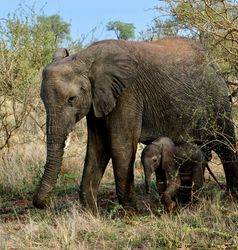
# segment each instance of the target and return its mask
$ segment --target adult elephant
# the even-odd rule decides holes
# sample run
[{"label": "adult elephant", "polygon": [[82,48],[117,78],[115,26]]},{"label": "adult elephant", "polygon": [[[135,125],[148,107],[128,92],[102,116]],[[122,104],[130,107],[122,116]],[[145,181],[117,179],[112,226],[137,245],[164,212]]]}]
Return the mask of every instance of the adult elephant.
[{"label": "adult elephant", "polygon": [[55,184],[60,170],[66,137],[80,119],[86,116],[88,132],[87,150],[80,190],[80,196],[84,205],[94,210],[96,206],[96,198],[98,187],[110,157],[112,160],[117,194],[119,202],[126,207],[135,207],[136,203],[134,187],[133,165],[138,142],[146,143],[152,141],[161,136],[168,136],[177,144],[188,142],[196,143],[201,146],[206,145],[207,151],[214,150],[221,159],[225,172],[228,190],[235,190],[238,186],[238,166],[236,161],[234,128],[230,114],[231,110],[226,83],[217,75],[216,71],[206,58],[206,54],[198,43],[186,38],[169,38],[154,42],[134,42],[111,40],[97,42],[76,54],[69,56],[67,50],[63,49],[57,50],[51,63],[44,69],[41,90],[41,97],[45,105],[47,116],[47,158],[44,174],[33,200],[35,206],[41,208],[47,204],[47,199]]}]

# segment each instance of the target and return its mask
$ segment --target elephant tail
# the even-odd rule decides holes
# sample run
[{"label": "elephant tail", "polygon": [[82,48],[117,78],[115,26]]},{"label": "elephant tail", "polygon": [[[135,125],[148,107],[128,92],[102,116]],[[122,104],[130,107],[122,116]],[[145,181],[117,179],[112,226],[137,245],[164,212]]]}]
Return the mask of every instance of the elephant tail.
[{"label": "elephant tail", "polygon": [[208,164],[209,163],[206,163],[206,167],[209,173],[218,185],[222,190],[227,188],[226,187],[225,185],[220,183],[210,168]]}]

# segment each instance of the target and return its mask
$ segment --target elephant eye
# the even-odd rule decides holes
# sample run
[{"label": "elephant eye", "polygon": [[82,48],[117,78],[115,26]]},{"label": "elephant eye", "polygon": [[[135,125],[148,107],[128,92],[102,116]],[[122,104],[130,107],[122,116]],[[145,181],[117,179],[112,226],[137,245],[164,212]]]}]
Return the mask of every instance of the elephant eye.
[{"label": "elephant eye", "polygon": [[68,104],[71,106],[73,106],[76,102],[78,98],[77,96],[72,96],[68,98]]},{"label": "elephant eye", "polygon": [[152,160],[154,163],[157,162],[157,158],[158,157],[154,156],[153,155]]}]

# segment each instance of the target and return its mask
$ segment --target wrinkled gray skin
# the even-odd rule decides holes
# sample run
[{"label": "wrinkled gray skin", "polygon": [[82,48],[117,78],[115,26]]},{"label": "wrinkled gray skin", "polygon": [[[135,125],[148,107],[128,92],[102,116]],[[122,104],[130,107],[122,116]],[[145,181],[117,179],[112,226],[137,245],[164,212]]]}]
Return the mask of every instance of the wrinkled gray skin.
[{"label": "wrinkled gray skin", "polygon": [[[204,176],[204,172],[206,164],[206,160],[203,153],[197,145],[188,143],[176,146],[170,138],[165,137],[161,137],[150,144],[143,149],[141,159],[144,169],[146,190],[149,194],[151,190],[151,176],[155,171],[156,177],[156,184],[159,192],[162,196],[165,206],[165,210],[170,212],[175,208],[176,204],[172,199],[177,190],[182,187],[186,184],[186,190],[190,186],[194,192],[201,188],[203,184]],[[191,197],[191,191],[190,194]]]},{"label": "wrinkled gray skin", "polygon": [[57,180],[62,162],[63,151],[67,134],[75,127],[76,123],[86,115],[88,132],[87,150],[80,190],[81,201],[86,207],[96,211],[96,200],[98,187],[109,160],[112,159],[117,194],[119,202],[126,207],[136,207],[133,167],[138,142],[147,143],[165,135],[172,139],[175,144],[180,144],[188,141],[206,145],[217,152],[222,161],[226,176],[228,189],[235,189],[238,185],[238,166],[236,161],[234,128],[230,116],[230,105],[225,82],[216,74],[215,70],[207,60],[204,52],[200,45],[189,39],[177,38],[171,38],[153,42],[135,42],[111,40],[98,42],[79,52],[69,56],[65,48],[57,51],[51,64],[47,65],[44,70],[41,91],[41,97],[44,103],[47,115],[47,157],[44,173],[33,200],[35,206],[41,208],[47,205],[48,198]]}]

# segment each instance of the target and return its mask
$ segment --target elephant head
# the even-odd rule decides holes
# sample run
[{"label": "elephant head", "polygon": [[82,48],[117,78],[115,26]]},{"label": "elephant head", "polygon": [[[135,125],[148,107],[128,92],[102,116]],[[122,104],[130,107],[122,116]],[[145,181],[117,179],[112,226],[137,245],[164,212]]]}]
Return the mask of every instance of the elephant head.
[{"label": "elephant head", "polygon": [[112,47],[109,51],[95,44],[77,54],[69,56],[67,49],[58,49],[53,57],[52,63],[45,67],[42,75],[41,96],[46,110],[47,118],[46,124],[47,130],[47,156],[44,173],[39,186],[33,198],[33,203],[36,207],[41,208],[46,206],[48,198],[56,182],[61,166],[65,143],[68,134],[74,129],[76,122],[88,114],[90,110],[98,117],[106,116],[115,108],[117,99],[120,94],[129,84],[134,76],[137,65],[136,61],[132,59],[130,55],[119,48]]},{"label": "elephant head", "polygon": [[[145,180],[146,192],[150,194],[151,188],[151,177],[152,173],[161,168],[162,171],[164,171],[164,175],[165,177],[161,179],[167,178],[170,179],[168,175],[173,173],[169,173],[171,169],[175,172],[174,163],[175,146],[171,139],[166,137],[162,137],[158,139],[157,139],[147,146],[146,146],[142,152],[141,159],[144,169],[145,176]],[[157,185],[159,189],[159,187],[158,180],[157,181]]]},{"label": "elephant head", "polygon": [[143,165],[145,177],[145,180],[146,192],[149,193],[151,192],[151,176],[160,165],[162,160],[162,156],[163,148],[162,144],[158,145],[154,144],[149,144],[151,145],[146,146],[142,152],[141,159]]}]

